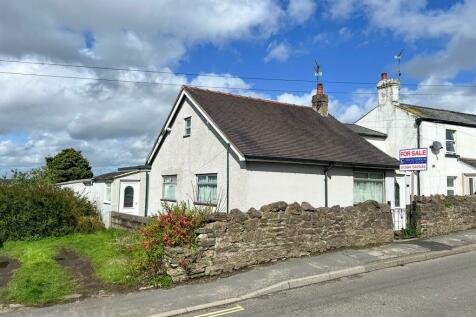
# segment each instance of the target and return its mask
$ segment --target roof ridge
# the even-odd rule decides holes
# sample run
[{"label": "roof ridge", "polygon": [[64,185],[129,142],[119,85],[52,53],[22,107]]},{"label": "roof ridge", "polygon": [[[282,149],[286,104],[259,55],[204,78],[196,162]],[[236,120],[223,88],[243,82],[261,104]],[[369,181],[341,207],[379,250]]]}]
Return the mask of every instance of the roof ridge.
[{"label": "roof ridge", "polygon": [[307,106],[289,103],[273,100],[255,97],[236,94],[234,94],[226,92],[207,89],[189,85],[183,85],[183,88],[188,89],[195,89],[219,94],[226,95],[239,98],[250,99],[258,101],[262,101],[267,102],[274,103],[278,105],[284,105],[296,107],[307,108],[312,108],[309,106]]},{"label": "roof ridge", "polygon": [[476,114],[469,113],[458,111],[444,109],[431,107],[418,105],[405,103],[400,103],[400,105],[417,107],[422,108],[434,110],[440,111],[444,111],[453,113],[466,115],[475,116],[476,118]]}]

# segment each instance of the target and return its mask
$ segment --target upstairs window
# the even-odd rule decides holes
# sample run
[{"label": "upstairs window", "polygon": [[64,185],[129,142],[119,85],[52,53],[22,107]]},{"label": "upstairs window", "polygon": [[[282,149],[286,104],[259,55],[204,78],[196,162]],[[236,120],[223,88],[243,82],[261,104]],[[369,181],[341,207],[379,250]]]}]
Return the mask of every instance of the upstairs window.
[{"label": "upstairs window", "polygon": [[184,119],[184,137],[187,137],[191,135],[191,117],[189,117]]},{"label": "upstairs window", "polygon": [[446,130],[446,152],[452,154],[456,153],[455,148],[455,135],[456,131],[452,130]]},{"label": "upstairs window", "polygon": [[176,201],[176,197],[177,175],[170,175],[166,176],[163,176],[163,192],[162,199],[165,200]]},{"label": "upstairs window", "polygon": [[134,190],[132,186],[127,186],[124,190],[124,206],[125,208],[129,208],[133,207],[134,197]]},{"label": "upstairs window", "polygon": [[455,182],[457,177],[455,176],[447,176],[447,195],[449,196],[453,196],[455,193]]},{"label": "upstairs window", "polygon": [[199,203],[210,204],[217,204],[217,174],[207,174],[205,175],[197,175],[197,197]]},{"label": "upstairs window", "polygon": [[354,203],[358,203],[363,202],[369,200],[373,200],[383,204],[384,200],[384,173],[375,172],[355,171],[354,174]]},{"label": "upstairs window", "polygon": [[105,197],[104,201],[107,203],[110,203],[111,201],[111,185],[113,184],[109,183],[106,183],[105,186],[106,186],[105,189]]}]

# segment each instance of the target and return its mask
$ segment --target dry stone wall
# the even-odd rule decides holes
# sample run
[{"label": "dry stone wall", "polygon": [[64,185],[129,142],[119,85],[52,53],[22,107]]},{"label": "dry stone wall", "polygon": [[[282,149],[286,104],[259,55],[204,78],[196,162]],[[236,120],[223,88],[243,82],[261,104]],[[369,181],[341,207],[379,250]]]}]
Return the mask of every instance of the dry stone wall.
[{"label": "dry stone wall", "polygon": [[113,228],[129,230],[137,230],[143,227],[149,222],[150,218],[139,216],[121,213],[115,212],[111,212],[111,227]]},{"label": "dry stone wall", "polygon": [[392,242],[394,237],[391,213],[388,206],[369,201],[352,207],[313,208],[309,203],[292,203],[278,202],[263,206],[259,210],[252,208],[246,214],[236,209],[227,214],[211,214],[204,225],[196,231],[196,246],[191,248],[170,248],[166,249],[165,264],[168,273],[176,281],[205,276],[211,276],[234,271],[254,265],[289,258],[306,256],[340,248],[361,247]]},{"label": "dry stone wall", "polygon": [[426,197],[416,197],[416,206],[418,225],[421,229],[421,237],[428,237],[447,234],[453,232],[476,228],[476,195],[468,196],[453,196],[435,195]]}]

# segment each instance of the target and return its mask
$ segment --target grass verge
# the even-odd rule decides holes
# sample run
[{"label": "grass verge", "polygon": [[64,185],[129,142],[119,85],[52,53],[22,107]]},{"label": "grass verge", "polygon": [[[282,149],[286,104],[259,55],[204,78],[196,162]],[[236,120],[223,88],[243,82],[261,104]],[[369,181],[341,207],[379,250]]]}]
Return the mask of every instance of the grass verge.
[{"label": "grass verge", "polygon": [[62,301],[65,295],[74,293],[75,289],[74,283],[62,267],[58,265],[54,259],[60,248],[69,248],[81,255],[90,259],[98,279],[107,285],[118,287],[132,287],[138,284],[138,278],[134,269],[134,265],[140,256],[140,248],[137,248],[137,237],[134,233],[118,230],[108,230],[97,232],[93,234],[75,234],[68,236],[56,238],[49,238],[33,241],[18,241],[6,242],[1,250],[0,254],[18,259],[22,266],[16,271],[3,293],[3,300],[28,305],[41,305],[54,303]]}]

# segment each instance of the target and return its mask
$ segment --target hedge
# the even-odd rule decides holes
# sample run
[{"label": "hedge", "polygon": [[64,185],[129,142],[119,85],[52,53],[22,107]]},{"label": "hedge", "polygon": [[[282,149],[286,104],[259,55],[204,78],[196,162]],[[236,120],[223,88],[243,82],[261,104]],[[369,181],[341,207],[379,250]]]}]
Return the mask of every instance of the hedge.
[{"label": "hedge", "polygon": [[61,189],[51,184],[32,182],[14,182],[7,185],[0,185],[0,241],[35,239],[51,236],[62,236],[80,231],[84,226],[85,219],[96,224],[87,226],[89,228],[93,227],[97,228],[101,227],[99,215],[96,207],[84,198],[80,197],[72,191],[68,189]]}]

